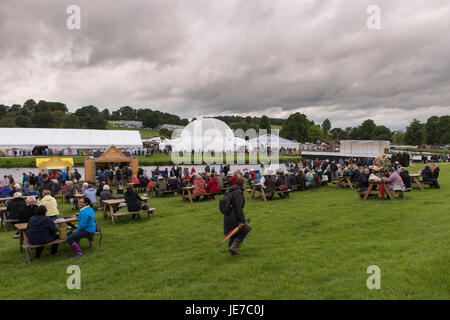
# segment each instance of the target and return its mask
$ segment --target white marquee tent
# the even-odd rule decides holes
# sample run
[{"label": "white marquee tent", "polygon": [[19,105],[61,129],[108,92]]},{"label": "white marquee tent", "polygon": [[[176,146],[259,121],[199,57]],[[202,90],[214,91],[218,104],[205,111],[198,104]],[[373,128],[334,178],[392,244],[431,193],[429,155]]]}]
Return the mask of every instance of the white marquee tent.
[{"label": "white marquee tent", "polygon": [[184,128],[179,138],[171,140],[165,140],[160,144],[160,148],[171,146],[173,151],[178,152],[194,150],[196,152],[206,152],[210,151],[221,152],[233,152],[243,148],[247,145],[245,140],[234,136],[233,132],[226,123],[217,119],[209,118],[203,118],[192,122]]},{"label": "white marquee tent", "polygon": [[79,129],[53,129],[31,128],[0,128],[0,135],[2,138],[0,141],[0,149],[6,150],[15,149],[31,150],[36,146],[45,146],[56,149],[64,149],[68,148],[75,149],[89,149],[106,148],[113,145],[119,148],[142,148],[143,146],[139,131],[125,130],[101,130]]},{"label": "white marquee tent", "polygon": [[274,146],[278,145],[278,148],[284,148],[299,149],[299,143],[277,136],[269,134],[265,135],[263,135],[249,140],[248,142],[250,146],[263,148],[268,147],[277,148]]}]

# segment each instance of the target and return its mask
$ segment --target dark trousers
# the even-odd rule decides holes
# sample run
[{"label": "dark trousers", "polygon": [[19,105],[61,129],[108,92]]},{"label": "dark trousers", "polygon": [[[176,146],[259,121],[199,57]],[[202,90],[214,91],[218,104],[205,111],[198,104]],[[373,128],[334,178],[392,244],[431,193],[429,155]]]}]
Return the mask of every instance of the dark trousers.
[{"label": "dark trousers", "polygon": [[249,232],[250,232],[251,228],[248,226],[241,228],[235,235],[230,238],[228,243],[228,247],[232,247],[231,246],[235,239],[237,239],[241,241],[239,242],[243,242],[243,241]]},{"label": "dark trousers", "polygon": [[80,239],[85,238],[89,238],[93,233],[88,232],[84,230],[79,230],[81,231],[74,232],[70,232],[67,238],[67,242],[70,244],[71,244],[76,241],[77,243]]},{"label": "dark trousers", "polygon": [[[35,258],[40,258],[42,252],[44,248],[45,247],[37,247],[35,251]],[[55,244],[51,245],[51,254],[56,254],[58,249],[58,244]],[[58,236],[55,236],[55,240],[59,239],[58,238]]]},{"label": "dark trousers", "polygon": [[428,180],[425,182],[429,182],[433,183],[434,187],[437,189],[441,188],[440,187],[440,186],[437,179],[433,178],[433,179]]}]

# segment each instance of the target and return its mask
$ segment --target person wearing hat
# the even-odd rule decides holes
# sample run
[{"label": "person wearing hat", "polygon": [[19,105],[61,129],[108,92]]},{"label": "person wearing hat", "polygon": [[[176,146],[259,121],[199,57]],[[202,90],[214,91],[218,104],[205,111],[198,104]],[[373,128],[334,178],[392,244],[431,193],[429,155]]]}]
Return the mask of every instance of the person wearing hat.
[{"label": "person wearing hat", "polygon": [[41,199],[43,196],[43,191],[48,190],[50,191],[51,196],[54,196],[55,192],[55,186],[54,182],[50,179],[49,178],[47,174],[43,174],[42,177],[42,181],[39,186],[39,195]]},{"label": "person wearing hat", "polygon": [[[109,185],[104,184],[103,189],[100,194],[100,205],[99,210],[103,210],[103,205],[104,205],[103,201],[106,200],[119,199],[123,198],[119,196],[114,196],[109,186]],[[117,210],[118,209],[114,210],[117,211]]]}]

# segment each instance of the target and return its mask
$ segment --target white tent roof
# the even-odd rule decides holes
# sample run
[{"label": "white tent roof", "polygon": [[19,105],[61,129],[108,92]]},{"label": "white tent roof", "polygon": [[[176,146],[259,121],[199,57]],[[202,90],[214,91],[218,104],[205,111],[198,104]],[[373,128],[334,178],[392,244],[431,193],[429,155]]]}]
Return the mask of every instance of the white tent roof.
[{"label": "white tent roof", "polygon": [[119,148],[142,148],[142,142],[139,131],[125,130],[101,130],[79,129],[53,129],[31,128],[0,128],[0,135],[2,138],[0,141],[0,149],[31,149],[37,146],[48,146],[49,148],[62,149],[68,148],[79,149],[85,149],[106,148],[113,145]]},{"label": "white tent roof", "polygon": [[288,148],[293,148],[298,149],[299,147],[299,143],[277,136],[272,135],[270,134],[266,134],[268,135],[263,135],[249,140],[249,145],[254,146],[264,147],[271,146],[271,143],[274,147],[278,139],[278,145],[280,149],[281,147]]}]

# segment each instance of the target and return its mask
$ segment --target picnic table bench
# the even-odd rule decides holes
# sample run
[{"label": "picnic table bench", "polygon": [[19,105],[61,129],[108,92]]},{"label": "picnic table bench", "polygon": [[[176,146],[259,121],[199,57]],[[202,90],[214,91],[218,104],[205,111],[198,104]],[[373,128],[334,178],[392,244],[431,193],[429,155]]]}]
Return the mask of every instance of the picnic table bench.
[{"label": "picnic table bench", "polygon": [[250,194],[251,198],[254,198],[255,193],[259,193],[263,198],[265,202],[267,202],[267,198],[271,199],[275,194],[278,194],[283,200],[283,195],[285,195],[286,194],[289,198],[289,195],[292,190],[292,189],[281,190],[277,190],[272,193],[266,193],[263,186],[260,184],[254,184],[251,190],[248,190]]},{"label": "picnic table bench", "polygon": [[142,210],[134,212],[119,212],[113,213],[111,216],[113,225],[116,221],[119,217],[123,216],[136,214],[140,216],[140,214],[145,213],[147,213],[149,219],[151,218],[151,214],[157,209],[155,208],[150,208],[146,210]]},{"label": "picnic table bench", "polygon": [[351,177],[349,176],[342,176],[338,178],[339,179],[334,181],[331,183],[336,184],[337,189],[338,188],[342,185],[345,187],[346,186],[350,187],[350,189],[353,189],[357,187],[359,185],[355,182],[351,182]]},{"label": "picnic table bench", "polygon": [[370,195],[374,195],[378,196],[381,195],[380,193],[379,186],[380,188],[382,183],[383,184],[383,188],[385,196],[387,196],[390,200],[394,200],[394,194],[389,190],[388,185],[387,183],[383,183],[381,181],[373,182],[375,181],[370,182],[369,180],[369,185],[368,190],[365,191],[357,190],[357,192],[360,196],[362,194],[364,195],[363,200],[367,200],[369,196]]},{"label": "picnic table bench", "polygon": [[[102,209],[103,214],[103,218],[110,217],[112,221],[113,225],[115,222],[115,218],[121,216],[116,213],[116,212],[121,206],[119,205],[123,204],[127,203],[126,202],[124,198],[119,198],[121,199],[117,199],[103,200],[103,211]],[[141,196],[142,201],[147,202],[149,198],[145,196]],[[134,213],[129,213],[132,214]],[[116,214],[115,216],[113,215]],[[125,215],[127,214],[122,214]]]},{"label": "picnic table bench", "polygon": [[1,220],[3,227],[4,232],[7,232],[7,225],[8,223],[13,224],[17,223],[19,221],[16,219],[7,219],[7,207],[2,206],[1,208],[0,206],[0,211],[2,215],[2,220]]},{"label": "picnic table bench", "polygon": [[[193,190],[196,188],[194,187],[183,187],[182,190],[182,201],[186,200],[187,198],[191,203],[195,202],[193,200],[194,196],[193,195]],[[214,199],[215,199],[216,194],[214,193],[206,193],[202,195],[199,195],[199,197],[202,197],[203,195],[203,200]]]},{"label": "picnic table bench", "polygon": [[[28,243],[27,234],[27,229],[28,223],[16,224],[16,228],[20,231],[20,251],[25,250],[26,254],[27,262],[31,264],[31,251],[37,248],[41,247],[50,246],[56,244],[67,242],[67,229],[76,229],[76,226],[71,223],[79,220],[76,216],[67,218],[57,219],[53,222],[58,225],[59,238],[52,242],[44,244],[38,245],[32,245]],[[88,238],[90,248],[92,249],[95,236],[100,235],[99,246],[101,246],[102,236],[102,231],[97,231]]]},{"label": "picnic table bench", "polygon": [[427,185],[431,188],[433,185],[434,184],[430,181],[424,181],[420,179],[422,176],[423,175],[419,173],[417,174],[411,174],[409,175],[411,179],[411,186],[415,185],[419,187],[422,190],[424,190],[423,186],[426,185]]}]

